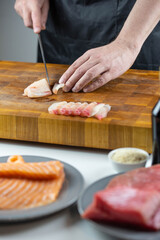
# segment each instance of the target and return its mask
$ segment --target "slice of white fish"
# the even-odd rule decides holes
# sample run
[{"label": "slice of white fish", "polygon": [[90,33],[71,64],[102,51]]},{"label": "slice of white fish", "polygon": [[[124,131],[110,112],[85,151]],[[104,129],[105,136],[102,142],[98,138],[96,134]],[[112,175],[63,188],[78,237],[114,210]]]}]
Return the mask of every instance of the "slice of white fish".
[{"label": "slice of white fish", "polygon": [[74,102],[69,102],[64,101],[60,102],[57,102],[52,104],[48,109],[49,113],[59,115],[68,115],[73,116],[90,117],[94,117],[100,120],[103,118],[107,117],[108,112],[110,111],[111,107],[109,104],[99,103],[93,102],[89,103],[85,102],[86,103]]},{"label": "slice of white fish", "polygon": [[68,103],[61,108],[60,114],[63,115],[72,115],[72,111],[73,113],[72,108],[75,104],[74,102],[70,102]]},{"label": "slice of white fish", "polygon": [[55,94],[57,94],[59,90],[60,89],[64,87],[64,84],[61,84],[55,83],[53,87],[52,92]]},{"label": "slice of white fish", "polygon": [[93,112],[95,107],[97,106],[97,102],[92,102],[88,104],[83,110],[81,114],[81,116],[88,117],[89,117],[93,116]]},{"label": "slice of white fish", "polygon": [[61,114],[60,109],[64,107],[67,103],[66,101],[61,101],[63,102],[57,102],[52,104],[48,109],[49,113],[52,114]]},{"label": "slice of white fish", "polygon": [[75,102],[73,106],[72,104],[71,111],[72,109],[72,114],[73,116],[78,114],[76,114],[76,110],[83,104],[80,102],[76,102],[76,104]]},{"label": "slice of white fish", "polygon": [[28,96],[30,98],[36,98],[52,95],[52,93],[50,89],[49,85],[46,79],[42,79],[37,81],[36,81],[31,84],[26,88],[25,87],[23,96]]},{"label": "slice of white fish", "polygon": [[108,104],[106,104],[101,108],[99,110],[94,116],[99,120],[103,119],[103,118],[107,117],[108,112],[111,110],[111,106]]},{"label": "slice of white fish", "polygon": [[85,103],[80,103],[82,104],[78,106],[77,109],[74,110],[74,115],[79,115],[80,117],[82,113],[86,106],[87,108],[88,104],[87,102],[83,102]]},{"label": "slice of white fish", "polygon": [[100,103],[98,104],[94,107],[90,116],[91,117],[97,114],[100,109],[106,105],[104,103]]}]

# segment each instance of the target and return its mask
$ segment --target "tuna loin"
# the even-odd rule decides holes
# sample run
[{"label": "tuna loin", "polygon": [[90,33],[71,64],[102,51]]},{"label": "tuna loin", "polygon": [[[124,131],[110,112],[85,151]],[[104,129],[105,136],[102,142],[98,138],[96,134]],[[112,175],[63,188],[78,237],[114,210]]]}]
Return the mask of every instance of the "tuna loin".
[{"label": "tuna loin", "polygon": [[94,196],[93,202],[91,204],[85,211],[82,216],[84,218],[93,220],[98,221],[102,221],[108,223],[112,223],[125,225],[132,226],[136,226],[149,229],[156,230],[160,229],[160,189],[159,185],[160,179],[160,165],[158,165],[148,168],[142,168],[131,171],[116,177],[110,181],[109,185],[103,190],[96,193]]}]

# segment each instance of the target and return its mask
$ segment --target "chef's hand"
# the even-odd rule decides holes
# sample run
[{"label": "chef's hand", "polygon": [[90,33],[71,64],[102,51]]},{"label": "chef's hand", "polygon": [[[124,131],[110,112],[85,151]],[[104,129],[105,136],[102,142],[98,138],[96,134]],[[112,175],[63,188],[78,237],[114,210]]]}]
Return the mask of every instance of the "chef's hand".
[{"label": "chef's hand", "polygon": [[33,28],[33,29],[35,33],[39,33],[46,28],[46,23],[48,15],[49,5],[49,0],[16,0],[15,5],[15,7],[14,5],[16,11],[22,18],[26,27]]},{"label": "chef's hand", "polygon": [[[107,45],[93,49],[89,50],[74,62],[67,70],[62,76],[59,81],[59,83],[65,83],[64,91],[67,92],[72,89],[73,92],[78,92],[83,89],[84,92],[90,92],[101,87],[113,79],[117,78],[131,67],[135,60],[140,50],[141,47],[133,46],[125,41],[117,39],[115,41]],[[93,83],[91,81],[94,79]]]}]

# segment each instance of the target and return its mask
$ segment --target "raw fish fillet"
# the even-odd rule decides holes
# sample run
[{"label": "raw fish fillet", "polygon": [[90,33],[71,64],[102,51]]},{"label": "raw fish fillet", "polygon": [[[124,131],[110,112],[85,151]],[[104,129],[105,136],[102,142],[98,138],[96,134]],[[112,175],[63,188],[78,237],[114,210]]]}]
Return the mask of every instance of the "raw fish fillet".
[{"label": "raw fish fillet", "polygon": [[[63,184],[65,176],[63,166],[64,165],[57,161],[43,162],[37,163],[30,163],[20,162],[20,156],[13,156],[9,158],[7,163],[0,163],[0,210],[22,209],[31,208],[45,205],[54,202],[58,196]],[[18,159],[14,161],[11,159]]]},{"label": "raw fish fillet", "polygon": [[13,178],[15,179],[9,178],[0,178],[0,210],[21,209],[37,207],[49,204],[55,201],[62,187],[64,180],[64,173],[63,171],[59,177],[59,178],[54,179],[50,180],[39,180],[23,179]]},{"label": "raw fish fillet", "polygon": [[[124,187],[117,187],[101,191],[95,194],[94,201],[90,207],[84,212],[83,217],[88,218],[93,220],[109,222],[120,224],[126,224],[134,226],[138,226],[144,228],[152,229],[156,230],[156,229],[160,228],[160,194],[156,191],[148,191],[141,189],[131,188],[123,186]],[[155,221],[158,216],[159,220]]]},{"label": "raw fish fillet", "polygon": [[51,161],[47,162],[42,162],[36,163],[38,162],[32,163],[18,163],[20,162],[12,163],[1,163],[0,166],[0,177],[14,178],[21,177],[19,178],[24,177],[28,179],[51,179],[58,178],[61,173],[62,168],[62,164],[58,161]]},{"label": "raw fish fillet", "polygon": [[160,229],[160,188],[159,184],[160,180],[160,165],[156,165],[152,167],[136,169],[116,177],[112,179],[105,189],[96,193],[94,196],[93,201],[87,208],[81,217],[88,219],[110,223],[121,224],[127,226],[137,226],[143,228],[154,230]]},{"label": "raw fish fillet", "polygon": [[140,189],[153,190],[158,190],[156,191],[160,192],[160,164],[158,164],[151,167],[145,168],[140,168],[127,172],[124,174],[118,176],[113,179],[110,182],[107,187],[108,188],[110,188],[118,186],[125,186],[132,187]]},{"label": "raw fish fillet", "polygon": [[31,84],[26,88],[24,90],[24,94],[22,95],[27,96],[30,98],[36,98],[52,95],[52,93],[48,84],[47,80],[46,79],[42,79],[38,81],[36,81]]},{"label": "raw fish fillet", "polygon": [[60,89],[64,87],[64,84],[61,84],[55,83],[53,87],[52,92],[55,94],[57,94],[59,90]]},{"label": "raw fish fillet", "polygon": [[90,205],[89,205],[85,211],[82,216],[82,218],[87,219],[89,219],[95,221],[107,222],[111,222],[112,218],[107,212],[103,211],[96,206],[96,202],[95,197],[93,201]]},{"label": "raw fish fillet", "polygon": [[106,117],[111,108],[108,104],[105,104],[101,103],[101,104],[94,102],[90,103],[84,102],[85,103],[75,102],[68,102],[64,101],[62,102],[57,102],[52,104],[48,109],[49,113],[54,114],[68,115],[72,116],[91,117],[95,117],[100,120]]}]

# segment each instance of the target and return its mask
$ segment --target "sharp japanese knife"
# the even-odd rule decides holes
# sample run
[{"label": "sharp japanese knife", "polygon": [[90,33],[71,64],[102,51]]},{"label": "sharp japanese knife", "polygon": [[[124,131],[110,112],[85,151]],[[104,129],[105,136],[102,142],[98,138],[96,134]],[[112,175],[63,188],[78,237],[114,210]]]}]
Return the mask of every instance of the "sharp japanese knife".
[{"label": "sharp japanese knife", "polygon": [[38,39],[40,47],[42,58],[43,62],[45,67],[47,80],[50,87],[50,84],[48,72],[46,64],[46,60],[45,59],[43,47],[40,34],[38,34]]}]

